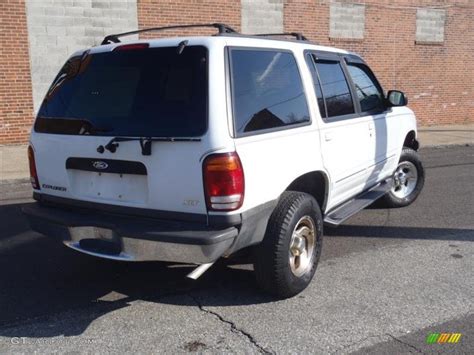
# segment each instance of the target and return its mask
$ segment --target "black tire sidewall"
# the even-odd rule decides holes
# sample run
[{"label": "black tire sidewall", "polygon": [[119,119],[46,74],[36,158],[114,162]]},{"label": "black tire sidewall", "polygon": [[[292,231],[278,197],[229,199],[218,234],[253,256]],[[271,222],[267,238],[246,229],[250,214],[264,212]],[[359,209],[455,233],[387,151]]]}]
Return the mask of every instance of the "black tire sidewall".
[{"label": "black tire sidewall", "polygon": [[[308,286],[314,276],[322,249],[323,223],[319,206],[317,202],[311,195],[302,192],[288,191],[283,193],[278,204],[269,219],[264,239],[254,250],[254,266],[257,282],[263,290],[279,298],[287,298],[298,294]],[[296,225],[303,216],[309,216],[314,222],[316,237],[311,268],[299,278],[292,273],[289,260],[289,254],[291,238]]]},{"label": "black tire sidewall", "polygon": [[[286,230],[282,231],[282,235],[285,239],[286,248],[280,251],[284,254],[286,250],[286,259],[282,254],[282,260],[284,260],[285,267],[282,271],[282,276],[291,289],[300,292],[308,286],[314,276],[318,263],[322,247],[323,225],[319,208],[316,201],[312,198],[306,198],[300,205],[294,214],[292,214],[290,219],[291,221]],[[293,232],[299,220],[305,216],[309,216],[312,220],[314,224],[316,234],[315,247],[313,251],[313,256],[311,268],[306,273],[299,277],[293,274],[290,267],[289,256],[290,244]]]}]

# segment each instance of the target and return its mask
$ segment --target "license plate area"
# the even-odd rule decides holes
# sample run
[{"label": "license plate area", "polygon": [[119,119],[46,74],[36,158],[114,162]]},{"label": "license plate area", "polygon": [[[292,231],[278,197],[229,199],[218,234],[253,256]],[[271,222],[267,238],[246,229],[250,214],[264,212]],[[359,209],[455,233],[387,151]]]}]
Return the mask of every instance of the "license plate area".
[{"label": "license plate area", "polygon": [[101,200],[115,202],[147,203],[148,195],[147,175],[137,175],[110,173],[105,173],[88,171],[74,170],[68,170],[71,189],[74,195],[91,199]]}]

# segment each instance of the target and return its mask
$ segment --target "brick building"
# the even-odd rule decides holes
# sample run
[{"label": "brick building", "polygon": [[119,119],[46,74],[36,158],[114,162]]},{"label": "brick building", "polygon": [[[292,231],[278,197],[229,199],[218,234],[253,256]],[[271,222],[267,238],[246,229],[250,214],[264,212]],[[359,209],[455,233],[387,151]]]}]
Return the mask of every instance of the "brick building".
[{"label": "brick building", "polygon": [[27,140],[33,117],[50,83],[68,55],[80,48],[99,44],[104,35],[133,29],[183,23],[224,22],[245,33],[295,31],[302,32],[310,39],[320,44],[356,51],[364,57],[377,74],[385,89],[401,89],[408,94],[410,105],[417,114],[420,125],[474,122],[474,0],[368,0],[364,1],[286,0],[0,0],[0,145],[24,144]]}]

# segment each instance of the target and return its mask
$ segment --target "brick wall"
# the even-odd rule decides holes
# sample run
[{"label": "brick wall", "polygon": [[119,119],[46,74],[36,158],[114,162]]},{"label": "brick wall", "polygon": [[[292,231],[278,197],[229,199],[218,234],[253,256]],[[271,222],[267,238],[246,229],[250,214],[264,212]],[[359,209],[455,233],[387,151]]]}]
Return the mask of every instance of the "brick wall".
[{"label": "brick wall", "polygon": [[279,33],[283,32],[284,0],[241,0],[241,13],[242,33]]},{"label": "brick wall", "polygon": [[[140,28],[167,26],[175,24],[206,23],[216,23],[223,22],[239,31],[241,20],[241,6],[240,1],[236,0],[139,0],[138,11],[138,21]],[[153,38],[174,35],[188,34],[203,35],[212,34],[216,32],[214,29],[193,29],[187,31],[183,30],[175,31],[171,30],[164,32],[150,33],[142,34],[141,38]]]},{"label": "brick wall", "polygon": [[31,85],[28,48],[28,37],[24,1],[20,0],[11,1],[1,0],[0,3],[0,144],[11,144],[22,143],[27,141],[33,115],[33,109],[31,91]]},{"label": "brick wall", "polygon": [[[407,93],[409,100],[409,105],[417,115],[419,125],[444,124],[474,122],[474,3],[468,0],[454,1],[443,0],[433,1],[423,0],[419,1],[401,0],[392,1],[382,0],[350,1],[365,5],[365,28],[363,38],[331,38],[330,33],[330,1],[298,0],[286,0],[284,22],[286,31],[300,31],[319,44],[333,46],[357,52],[362,55],[376,73],[385,89],[400,89]],[[421,7],[442,9],[446,12],[444,35],[444,41],[440,43],[417,42],[416,33],[416,25],[417,9]],[[350,28],[353,24],[351,19],[347,17],[345,27]]]},{"label": "brick wall", "polygon": [[33,99],[35,111],[37,111],[52,81],[68,57],[77,50],[100,44],[106,34],[123,32],[137,28],[137,5],[136,0],[123,1],[107,0],[26,0],[31,62],[31,71],[33,87]]},{"label": "brick wall", "polygon": [[[401,89],[408,94],[410,107],[414,109],[421,125],[474,122],[474,2],[470,0],[333,0],[84,0],[25,0],[0,0],[0,115],[0,144],[23,143],[27,141],[33,115],[33,100],[36,109],[52,79],[65,59],[77,49],[97,44],[105,34],[131,29],[187,23],[225,22],[237,30],[266,32],[279,30],[303,32],[309,38],[321,44],[352,50],[362,55],[377,74],[385,89]],[[210,34],[216,31],[211,29],[144,34],[144,38],[186,34]]]}]

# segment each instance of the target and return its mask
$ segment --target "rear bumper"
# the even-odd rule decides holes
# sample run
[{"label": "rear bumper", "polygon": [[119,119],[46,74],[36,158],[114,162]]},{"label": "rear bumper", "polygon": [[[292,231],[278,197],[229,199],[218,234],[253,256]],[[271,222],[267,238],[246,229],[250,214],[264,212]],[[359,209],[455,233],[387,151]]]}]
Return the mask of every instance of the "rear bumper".
[{"label": "rear bumper", "polygon": [[133,216],[127,216],[102,213],[96,210],[67,209],[45,206],[39,203],[34,203],[23,208],[23,212],[27,216],[33,230],[45,235],[59,239],[68,247],[87,254],[110,259],[129,261],[163,261],[193,263],[199,264],[213,262],[229,250],[233,244],[238,234],[238,229],[234,227],[228,227],[224,229],[214,229],[195,223],[167,221]]}]

